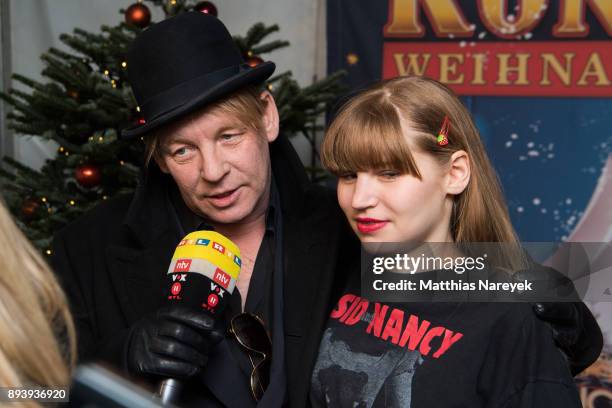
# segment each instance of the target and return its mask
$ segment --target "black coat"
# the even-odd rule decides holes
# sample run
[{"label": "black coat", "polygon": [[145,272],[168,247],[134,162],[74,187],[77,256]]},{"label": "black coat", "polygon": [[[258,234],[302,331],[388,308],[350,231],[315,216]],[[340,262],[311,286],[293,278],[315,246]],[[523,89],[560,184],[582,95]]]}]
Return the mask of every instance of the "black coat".
[{"label": "black coat", "polygon": [[[53,265],[67,293],[77,327],[80,361],[103,360],[125,369],[126,340],[132,323],[162,306],[167,268],[175,248],[181,237],[165,197],[164,178],[168,178],[153,165],[146,179],[141,183],[133,195],[118,197],[102,204],[59,232],[54,239]],[[284,325],[288,395],[291,406],[305,406],[310,385],[310,378],[320,339],[331,305],[335,282],[343,282],[344,260],[356,258],[357,244],[345,221],[332,191],[310,184],[297,155],[286,138],[281,136],[270,145],[272,168],[280,196],[283,220],[284,292]]]}]

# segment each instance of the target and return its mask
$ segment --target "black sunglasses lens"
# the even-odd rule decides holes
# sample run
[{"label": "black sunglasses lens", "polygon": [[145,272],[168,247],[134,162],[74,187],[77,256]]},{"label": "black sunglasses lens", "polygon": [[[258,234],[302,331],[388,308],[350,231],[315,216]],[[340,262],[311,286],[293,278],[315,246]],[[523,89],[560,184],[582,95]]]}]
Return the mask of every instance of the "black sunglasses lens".
[{"label": "black sunglasses lens", "polygon": [[231,331],[241,345],[253,353],[249,357],[254,367],[250,379],[251,390],[255,400],[259,401],[262,397],[269,384],[270,376],[271,352],[272,345],[270,339],[263,322],[259,318],[254,315],[244,313],[234,317],[231,322]]},{"label": "black sunglasses lens", "polygon": [[245,346],[252,349],[265,354],[269,354],[271,346],[267,332],[261,321],[251,315],[243,314],[235,317],[232,322],[232,328],[235,334]]}]

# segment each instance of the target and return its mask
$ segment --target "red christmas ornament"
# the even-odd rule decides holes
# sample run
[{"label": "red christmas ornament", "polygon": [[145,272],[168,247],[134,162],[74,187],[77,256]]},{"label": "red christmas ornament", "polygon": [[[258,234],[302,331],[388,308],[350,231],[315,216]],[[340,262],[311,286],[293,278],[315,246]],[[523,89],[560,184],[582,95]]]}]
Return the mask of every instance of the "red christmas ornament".
[{"label": "red christmas ornament", "polygon": [[79,166],[75,170],[75,178],[80,185],[86,188],[94,187],[100,184],[101,180],[101,173],[99,168],[92,165],[87,164]]},{"label": "red christmas ornament", "polygon": [[194,10],[196,10],[202,12],[202,13],[211,15],[217,17],[218,13],[216,6],[211,2],[209,1],[202,1],[194,6]]},{"label": "red christmas ornament", "polygon": [[68,96],[72,98],[73,99],[78,100],[79,96],[79,92],[77,90],[73,89],[68,89],[66,92]]},{"label": "red christmas ornament", "polygon": [[260,57],[256,56],[252,56],[248,58],[247,58],[246,62],[250,67],[254,68],[264,62]]},{"label": "red christmas ornament", "polygon": [[124,14],[126,23],[140,28],[145,28],[150,24],[151,20],[151,14],[149,8],[145,5],[141,3],[135,3],[128,7]]},{"label": "red christmas ornament", "polygon": [[21,209],[21,215],[22,215],[24,219],[29,220],[34,218],[36,212],[40,206],[40,204],[37,199],[31,198],[27,198],[23,203]]}]

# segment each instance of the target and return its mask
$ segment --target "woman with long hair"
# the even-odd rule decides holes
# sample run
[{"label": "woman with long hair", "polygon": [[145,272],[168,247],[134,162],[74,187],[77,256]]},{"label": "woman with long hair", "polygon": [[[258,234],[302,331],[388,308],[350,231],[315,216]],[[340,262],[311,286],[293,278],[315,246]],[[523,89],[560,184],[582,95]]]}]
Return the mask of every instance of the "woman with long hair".
[{"label": "woman with long hair", "polygon": [[[64,294],[50,269],[40,255],[14,223],[4,204],[0,202],[0,383],[0,388],[69,387],[76,356],[74,327]],[[34,407],[40,405],[31,401],[21,403],[11,403],[11,406],[23,406]]]},{"label": "woman with long hair", "polygon": [[[555,345],[549,329],[535,317],[529,304],[501,302],[410,302],[409,293],[401,303],[379,302],[361,296],[359,274],[357,270],[345,283],[326,326],[312,377],[310,401],[313,406],[400,407],[579,407],[580,403],[567,363]],[[328,129],[321,151],[323,165],[338,177],[337,198],[352,228],[362,243],[407,243],[420,249],[427,242],[434,255],[450,255],[450,259],[459,259],[475,243],[499,243],[499,250],[485,272],[492,274],[520,270],[528,265],[510,220],[500,185],[470,114],[453,92],[435,80],[419,77],[404,77],[383,81],[360,93],[345,104]],[[439,277],[441,272],[424,267],[415,276]]]}]

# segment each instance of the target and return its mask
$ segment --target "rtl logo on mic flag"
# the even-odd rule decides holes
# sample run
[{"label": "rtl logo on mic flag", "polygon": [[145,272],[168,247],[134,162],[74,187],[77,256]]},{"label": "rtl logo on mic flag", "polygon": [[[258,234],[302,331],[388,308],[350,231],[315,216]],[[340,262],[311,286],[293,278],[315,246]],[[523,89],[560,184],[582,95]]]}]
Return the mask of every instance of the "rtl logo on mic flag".
[{"label": "rtl logo on mic flag", "polygon": [[206,311],[210,314],[216,314],[222,309],[234,290],[241,266],[240,252],[237,246],[227,238],[215,231],[197,231],[189,234],[180,241],[176,249],[168,270],[168,290],[167,300],[172,303],[180,303],[199,308]]}]

